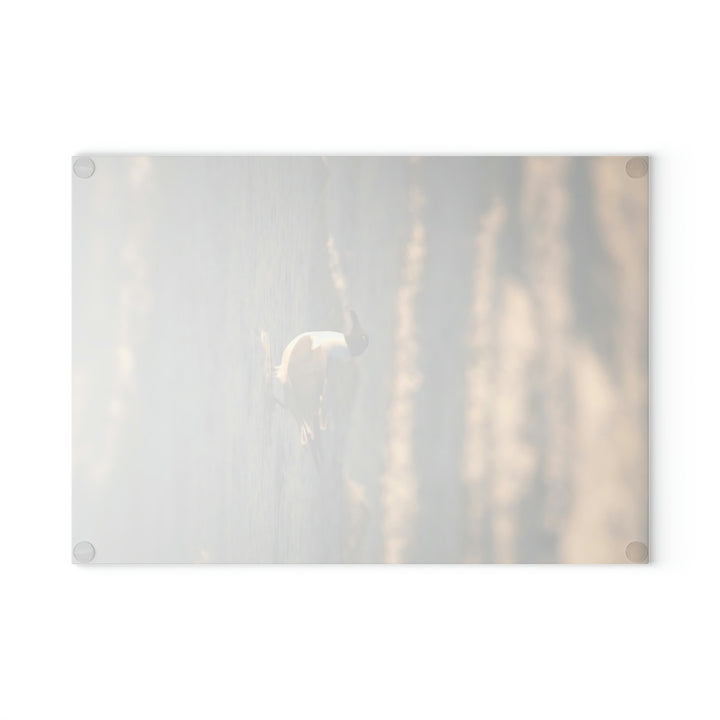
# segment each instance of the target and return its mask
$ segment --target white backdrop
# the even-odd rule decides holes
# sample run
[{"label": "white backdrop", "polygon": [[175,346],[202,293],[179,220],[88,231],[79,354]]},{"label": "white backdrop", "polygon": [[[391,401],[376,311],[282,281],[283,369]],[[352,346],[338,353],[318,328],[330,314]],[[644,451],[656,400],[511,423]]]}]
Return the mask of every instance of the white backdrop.
[{"label": "white backdrop", "polygon": [[[572,2],[471,4],[387,3],[155,3],[130,0],[120,6],[86,2],[17,4],[5,12],[1,34],[4,157],[0,307],[3,332],[0,530],[5,564],[0,620],[0,716],[10,718],[216,718],[259,717],[718,718],[717,663],[720,621],[717,571],[719,485],[717,444],[718,358],[717,129],[715,24],[701,1],[665,9],[655,3],[614,1],[591,7]],[[651,565],[608,567],[72,567],[70,556],[70,156],[90,150],[137,152],[651,153]]]}]

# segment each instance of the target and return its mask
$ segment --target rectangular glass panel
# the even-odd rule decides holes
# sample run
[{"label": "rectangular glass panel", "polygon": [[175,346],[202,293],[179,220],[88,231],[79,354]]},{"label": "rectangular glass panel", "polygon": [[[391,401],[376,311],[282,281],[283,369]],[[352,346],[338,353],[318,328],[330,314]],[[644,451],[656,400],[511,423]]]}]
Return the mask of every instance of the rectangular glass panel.
[{"label": "rectangular glass panel", "polygon": [[648,159],[643,157],[94,157],[73,159],[73,561],[107,563],[419,562],[432,563],[645,562],[648,542]]}]

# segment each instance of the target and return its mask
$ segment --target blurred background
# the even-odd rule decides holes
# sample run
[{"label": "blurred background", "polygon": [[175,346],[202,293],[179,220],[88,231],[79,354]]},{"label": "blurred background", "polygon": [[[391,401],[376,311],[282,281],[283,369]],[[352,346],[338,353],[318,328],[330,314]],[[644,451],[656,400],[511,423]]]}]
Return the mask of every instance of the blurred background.
[{"label": "blurred background", "polygon": [[[73,179],[73,542],[92,541],[98,562],[622,562],[628,542],[647,542],[648,488],[647,435],[647,354],[648,180],[626,173],[627,158],[428,158],[96,157],[93,176]],[[325,461],[320,468],[300,441],[296,420],[273,400],[265,378],[264,330],[275,364],[289,340],[305,330],[348,330],[348,310],[355,309],[371,341],[340,382],[328,429],[322,436]]]}]

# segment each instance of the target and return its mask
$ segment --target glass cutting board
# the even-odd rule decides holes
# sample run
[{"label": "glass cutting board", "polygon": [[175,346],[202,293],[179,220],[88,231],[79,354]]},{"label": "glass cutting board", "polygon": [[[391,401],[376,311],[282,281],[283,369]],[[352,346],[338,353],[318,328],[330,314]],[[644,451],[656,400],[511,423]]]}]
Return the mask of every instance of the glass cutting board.
[{"label": "glass cutting board", "polygon": [[642,157],[141,157],[95,155],[73,159],[73,561],[83,563],[643,563],[648,558],[648,159]]}]

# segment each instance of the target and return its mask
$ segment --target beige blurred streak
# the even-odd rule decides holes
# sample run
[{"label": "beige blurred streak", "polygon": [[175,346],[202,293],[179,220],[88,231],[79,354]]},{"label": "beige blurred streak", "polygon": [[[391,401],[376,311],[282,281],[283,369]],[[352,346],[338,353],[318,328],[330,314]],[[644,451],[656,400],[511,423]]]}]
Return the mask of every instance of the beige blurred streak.
[{"label": "beige blurred streak", "polygon": [[558,532],[563,521],[563,499],[568,472],[570,448],[570,422],[568,397],[572,310],[568,281],[569,249],[565,233],[569,200],[567,186],[568,159],[561,157],[530,157],[525,160],[522,190],[522,220],[527,243],[533,301],[536,312],[537,330],[541,339],[538,357],[542,420],[544,439],[540,458],[544,489],[544,506],[537,510],[543,514],[543,523],[545,531]]},{"label": "beige blurred streak", "polygon": [[496,385],[492,403],[492,424],[491,461],[493,468],[491,495],[494,562],[510,563],[518,561],[518,523],[517,510],[519,501],[528,490],[530,480],[537,467],[538,459],[537,450],[528,437],[531,376],[530,367],[538,348],[537,325],[531,297],[527,289],[514,280],[504,280],[498,334]]},{"label": "beige blurred streak", "polygon": [[[130,225],[117,261],[122,270],[122,281],[116,310],[114,352],[109,391],[106,408],[107,416],[106,431],[100,445],[91,447],[76,445],[74,451],[76,468],[87,470],[81,474],[89,483],[100,485],[107,483],[116,458],[121,435],[125,427],[127,410],[135,394],[135,363],[137,338],[143,319],[150,310],[153,300],[148,279],[148,268],[142,246],[150,231],[147,221],[140,212]],[[151,170],[148,157],[129,158],[127,170],[130,187],[142,196],[151,189]],[[83,393],[87,391],[82,368],[77,374],[78,383],[74,386],[73,423],[79,426],[82,421],[81,413],[87,404],[83,399]],[[98,177],[99,193],[107,192]]]},{"label": "beige blurred streak", "polygon": [[130,160],[129,177],[131,186],[139,189],[146,188],[151,174],[151,165],[149,157],[137,157]]},{"label": "beige blurred streak", "polygon": [[467,503],[464,558],[466,562],[482,562],[482,527],[487,518],[486,505],[487,485],[491,471],[488,455],[491,426],[490,402],[492,397],[494,321],[492,304],[498,237],[505,223],[507,212],[505,205],[496,199],[481,221],[481,227],[475,239],[475,261],[473,271],[473,294],[467,338],[468,361],[465,371],[466,400],[465,407],[463,450],[461,472]]},{"label": "beige blurred streak", "polygon": [[612,371],[586,343],[578,342],[573,354],[575,409],[575,451],[573,459],[574,499],[566,532],[561,536],[560,559],[567,562],[625,562],[625,545],[636,540],[648,543],[648,499],[647,418],[648,381],[647,359],[648,197],[647,178],[632,179],[625,172],[625,157],[606,157],[592,160],[592,169],[596,211],[603,245],[612,263],[619,310],[618,323],[615,330],[616,366]]},{"label": "beige blurred streak", "polygon": [[347,280],[341,264],[340,256],[333,236],[329,234],[326,245],[328,253],[328,265],[333,285],[345,313],[348,311],[347,292]]},{"label": "beige blurred streak", "polygon": [[405,561],[405,552],[411,540],[418,509],[418,490],[413,458],[413,438],[415,411],[415,395],[422,381],[417,365],[418,350],[416,336],[417,327],[415,302],[422,278],[426,251],[424,226],[422,222],[424,199],[417,180],[417,170],[420,160],[414,159],[413,164],[415,176],[410,194],[411,232],[406,248],[401,281],[397,294],[395,314],[394,358],[393,381],[388,416],[388,439],[386,449],[386,467],[381,480],[385,562],[396,563]]}]

